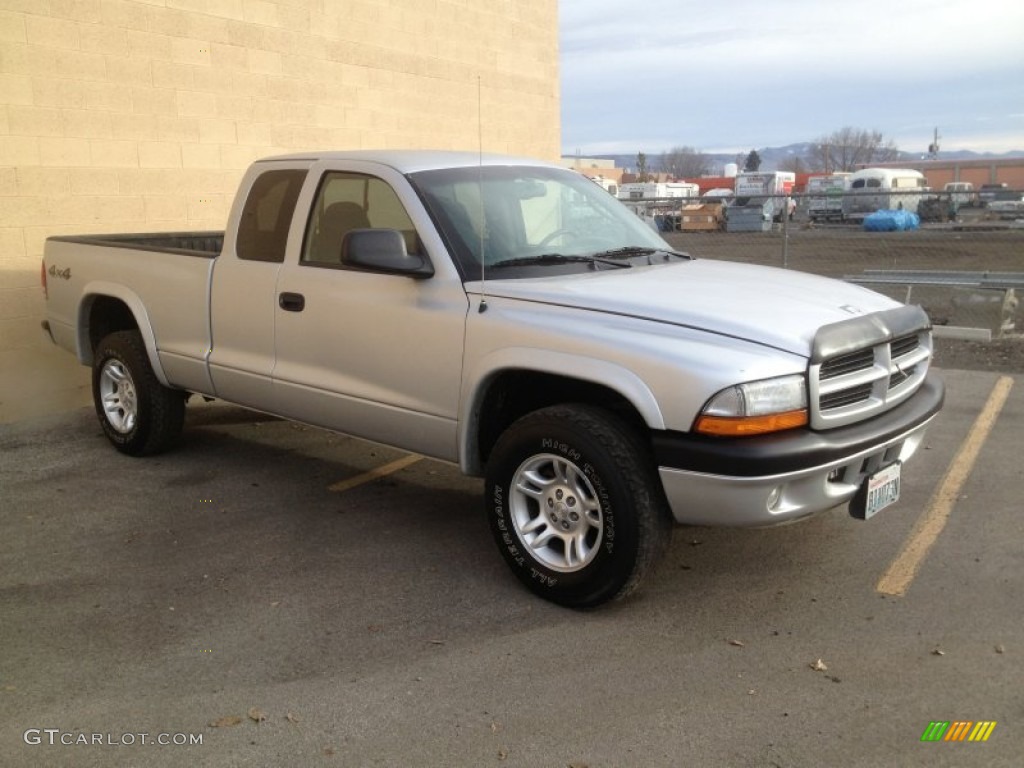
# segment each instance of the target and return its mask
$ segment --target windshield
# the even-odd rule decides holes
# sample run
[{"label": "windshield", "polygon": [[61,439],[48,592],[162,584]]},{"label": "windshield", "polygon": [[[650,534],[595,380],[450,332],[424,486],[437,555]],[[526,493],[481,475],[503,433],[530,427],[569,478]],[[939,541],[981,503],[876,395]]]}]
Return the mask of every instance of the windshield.
[{"label": "windshield", "polygon": [[[481,279],[481,262],[488,268],[504,262],[527,268],[556,264],[575,271],[591,268],[595,262],[585,258],[555,259],[551,257],[588,257],[618,249],[633,248],[671,251],[670,246],[650,227],[592,180],[567,169],[524,166],[482,166],[418,172],[409,177],[428,209],[457,262],[464,280]],[[511,270],[502,270],[502,278],[526,274]]]}]

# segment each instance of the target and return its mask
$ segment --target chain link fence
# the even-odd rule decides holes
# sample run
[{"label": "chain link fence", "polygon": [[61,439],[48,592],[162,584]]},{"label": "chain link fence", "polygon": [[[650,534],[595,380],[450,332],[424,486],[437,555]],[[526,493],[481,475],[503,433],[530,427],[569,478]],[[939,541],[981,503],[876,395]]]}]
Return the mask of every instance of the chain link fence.
[{"label": "chain link fence", "polygon": [[[1017,208],[957,200],[950,195],[918,193],[898,199],[906,211],[920,209],[927,217],[917,228],[904,231],[867,231],[861,221],[853,222],[836,213],[831,219],[812,215],[810,195],[795,195],[766,203],[763,213],[750,214],[750,206],[725,205],[720,199],[630,201],[639,214],[648,219],[675,248],[697,256],[792,269],[858,282],[901,301],[923,305],[937,326],[937,335],[980,340],[1012,337],[1024,331],[1024,317],[1018,314],[1018,294],[1024,292],[1024,204]],[[838,212],[851,202],[840,196],[830,202]],[[793,211],[791,217],[769,215],[772,210],[783,212],[786,205]],[[746,221],[737,228],[735,216],[739,210]]]}]

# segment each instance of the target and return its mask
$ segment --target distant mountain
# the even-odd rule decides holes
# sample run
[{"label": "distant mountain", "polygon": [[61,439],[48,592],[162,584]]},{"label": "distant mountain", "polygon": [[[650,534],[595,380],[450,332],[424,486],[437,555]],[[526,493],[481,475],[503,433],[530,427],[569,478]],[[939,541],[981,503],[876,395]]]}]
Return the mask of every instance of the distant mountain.
[{"label": "distant mountain", "polygon": [[[766,170],[776,169],[780,164],[795,156],[807,157],[813,146],[809,141],[780,147],[763,148],[757,150],[762,159],[762,168]],[[999,159],[1020,158],[1024,157],[1024,151],[1014,151],[1002,153],[980,153],[967,150],[941,151],[935,159],[944,161]],[[927,154],[923,152],[917,152],[899,151],[896,160],[916,161],[927,160]]]},{"label": "distant mountain", "polygon": [[[811,142],[802,142],[779,147],[768,147],[756,149],[762,161],[760,170],[775,170],[787,160],[796,157],[808,157],[812,147]],[[967,150],[941,151],[936,159],[943,161],[1024,158],[1024,151],[1013,151],[1001,153],[980,153]],[[735,154],[719,153],[706,153],[711,167],[710,175],[721,174],[726,163],[737,163],[741,169],[749,150]],[[585,156],[597,159],[613,159],[617,167],[635,170],[637,157],[635,154],[598,154]],[[919,161],[927,158],[925,153],[900,151],[897,159],[909,161]],[[660,152],[646,152],[649,171],[659,171]],[[563,156],[568,159],[573,156],[568,154]]]},{"label": "distant mountain", "polygon": [[[1024,151],[1019,150],[999,153],[986,152],[982,153],[966,150],[958,150],[960,151],[940,152],[938,156],[938,160],[974,160],[997,159],[1024,158]],[[901,153],[912,158],[916,156],[911,153]]]}]

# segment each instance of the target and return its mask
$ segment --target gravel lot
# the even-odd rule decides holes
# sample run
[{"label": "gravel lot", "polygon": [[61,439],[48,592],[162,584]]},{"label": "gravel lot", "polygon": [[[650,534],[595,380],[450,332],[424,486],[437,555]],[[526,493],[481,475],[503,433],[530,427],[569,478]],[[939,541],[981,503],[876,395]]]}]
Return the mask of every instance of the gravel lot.
[{"label": "gravel lot", "polygon": [[[1024,272],[1024,229],[955,229],[949,226],[927,228],[912,232],[872,233],[845,226],[806,227],[796,224],[790,230],[787,238],[780,232],[756,233],[670,233],[665,237],[673,246],[697,256],[795,269],[833,277],[858,274],[867,269],[931,270]],[[941,368],[1024,373],[1024,336],[1024,332],[987,342],[936,339],[936,365]],[[924,301],[924,305],[938,325],[941,321],[943,312]],[[1017,329],[1024,331],[1024,317],[1018,312]]]}]

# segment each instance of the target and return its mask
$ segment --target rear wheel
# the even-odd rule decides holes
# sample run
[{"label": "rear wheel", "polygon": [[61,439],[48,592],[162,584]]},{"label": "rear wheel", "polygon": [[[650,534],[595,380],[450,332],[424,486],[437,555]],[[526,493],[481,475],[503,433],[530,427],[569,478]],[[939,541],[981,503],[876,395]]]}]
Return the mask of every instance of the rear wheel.
[{"label": "rear wheel", "polygon": [[165,387],[158,380],[150,364],[141,335],[138,331],[119,331],[106,336],[95,349],[92,382],[94,404],[103,432],[118,451],[133,456],[149,455],[161,452],[170,446],[180,434],[184,421],[185,393]]},{"label": "rear wheel", "polygon": [[499,549],[514,573],[526,586],[544,598],[566,606],[584,608],[626,596],[635,589],[664,553],[671,536],[671,520],[648,448],[626,422],[607,411],[587,405],[565,405],[543,409],[518,420],[499,438],[488,463],[486,499],[488,518]]}]

